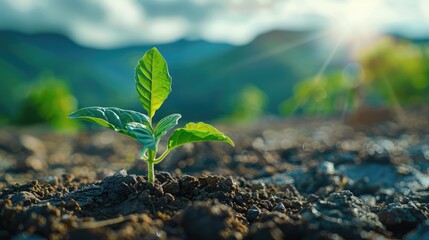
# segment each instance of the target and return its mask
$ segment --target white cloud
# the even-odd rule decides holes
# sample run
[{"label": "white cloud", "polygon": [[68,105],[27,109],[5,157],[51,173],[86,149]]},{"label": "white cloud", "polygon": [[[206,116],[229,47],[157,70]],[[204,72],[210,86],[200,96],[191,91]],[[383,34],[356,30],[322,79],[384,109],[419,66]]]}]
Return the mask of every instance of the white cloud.
[{"label": "white cloud", "polygon": [[0,29],[8,29],[28,32],[51,31],[64,33],[80,43],[86,45],[100,47],[111,47],[131,44],[154,43],[173,41],[183,38],[202,39],[212,41],[242,44],[251,40],[260,33],[275,29],[290,29],[326,27],[341,23],[337,27],[346,27],[358,23],[379,30],[401,32],[405,34],[417,36],[428,34],[429,26],[429,4],[427,0],[404,1],[400,0],[290,0],[223,0],[100,0],[96,1],[86,0],[2,0],[0,4]]}]

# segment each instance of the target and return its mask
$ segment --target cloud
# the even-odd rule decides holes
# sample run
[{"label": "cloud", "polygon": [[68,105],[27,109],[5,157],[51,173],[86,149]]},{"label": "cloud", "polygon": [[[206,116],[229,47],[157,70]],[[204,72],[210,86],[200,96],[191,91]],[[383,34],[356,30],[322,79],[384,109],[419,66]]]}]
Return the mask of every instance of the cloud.
[{"label": "cloud", "polygon": [[[427,0],[404,1],[400,0],[342,0],[223,0],[101,0],[96,1],[80,0],[2,0],[0,4],[0,29],[6,29],[33,32],[49,31],[63,33],[83,45],[99,47],[111,47],[147,43],[163,43],[185,38],[240,44],[246,43],[259,34],[274,29],[282,29],[323,28],[342,22],[344,18],[354,17],[352,21],[359,20],[359,11],[354,10],[359,7],[368,26],[377,26],[379,30],[401,32],[405,34],[418,36],[429,32],[429,9]],[[365,14],[366,10],[376,14]],[[369,2],[378,2],[370,5]]]}]

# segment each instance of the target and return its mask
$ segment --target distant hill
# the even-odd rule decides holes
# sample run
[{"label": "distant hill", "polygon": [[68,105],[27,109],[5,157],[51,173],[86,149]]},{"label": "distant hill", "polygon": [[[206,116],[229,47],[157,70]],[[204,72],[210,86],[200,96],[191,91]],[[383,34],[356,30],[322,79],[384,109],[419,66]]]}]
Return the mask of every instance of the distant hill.
[{"label": "distant hill", "polygon": [[[247,45],[235,47],[218,55],[197,63],[190,71],[178,71],[175,79],[181,79],[190,83],[183,85],[175,84],[181,94],[189,97],[191,101],[183,101],[178,108],[205,109],[211,109],[203,114],[209,119],[214,118],[220,114],[226,114],[232,111],[236,93],[249,84],[255,85],[269,96],[267,112],[273,114],[277,114],[279,104],[291,95],[296,82],[313,76],[318,72],[326,57],[317,42],[308,40],[314,38],[312,32],[301,32],[271,31],[259,36]],[[200,99],[207,99],[211,101],[207,108],[203,107],[208,103]],[[331,66],[335,68],[335,60]],[[186,88],[189,84],[193,88]],[[195,113],[201,115],[203,113]]]},{"label": "distant hill", "polygon": [[[137,46],[115,49],[93,49],[80,46],[64,36],[53,34],[26,34],[9,31],[0,31],[0,112],[7,115],[15,113],[17,103],[21,97],[23,87],[34,80],[44,72],[49,72],[69,83],[81,106],[98,105],[116,105],[122,107],[128,107],[136,101],[134,93],[134,68],[139,58],[153,46]],[[202,41],[188,41],[182,40],[177,42],[157,46],[164,55],[168,62],[173,76],[174,72],[178,71],[198,62],[222,53],[233,47],[226,44],[215,44]]]},{"label": "distant hill", "polygon": [[[192,41],[182,40],[167,44],[157,45],[169,64],[170,73],[173,77],[173,92],[167,100],[162,110],[166,113],[180,112],[189,120],[210,120],[227,114],[233,110],[236,93],[249,84],[256,85],[270,97],[267,111],[275,113],[280,102],[290,96],[293,84],[302,79],[312,76],[317,72],[326,56],[319,50],[316,42],[308,41],[302,45],[297,44],[311,38],[312,32],[294,32],[274,31],[263,34],[247,45],[238,46],[200,41]],[[0,115],[11,115],[15,112],[25,86],[33,81],[44,72],[49,72],[68,82],[79,102],[80,107],[94,105],[113,106],[143,110],[135,97],[134,80],[134,68],[139,58],[152,47],[145,45],[114,49],[96,49],[80,46],[64,36],[53,34],[26,34],[9,31],[0,31]]]}]

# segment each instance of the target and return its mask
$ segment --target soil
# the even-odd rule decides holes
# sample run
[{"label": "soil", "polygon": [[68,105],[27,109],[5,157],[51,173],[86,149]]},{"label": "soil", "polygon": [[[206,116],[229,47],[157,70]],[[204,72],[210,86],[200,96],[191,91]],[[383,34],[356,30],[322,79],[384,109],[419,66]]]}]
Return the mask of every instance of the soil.
[{"label": "soil", "polygon": [[145,164],[138,160],[139,146],[131,139],[116,133],[106,131],[64,135],[41,131],[6,128],[0,131],[0,239],[234,239],[429,239],[429,109],[424,108],[417,111],[407,110],[404,118],[362,125],[355,121],[349,126],[339,119],[323,118],[267,119],[246,127],[232,126],[218,126],[236,142],[236,148],[217,142],[188,145],[177,150],[162,163],[156,166],[156,180],[154,184],[147,183]]}]

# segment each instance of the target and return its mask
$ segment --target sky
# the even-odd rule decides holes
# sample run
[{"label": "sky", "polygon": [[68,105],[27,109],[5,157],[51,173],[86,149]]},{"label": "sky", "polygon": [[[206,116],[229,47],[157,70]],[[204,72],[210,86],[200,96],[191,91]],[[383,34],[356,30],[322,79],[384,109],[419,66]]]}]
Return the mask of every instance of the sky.
[{"label": "sky", "polygon": [[166,43],[183,39],[199,39],[215,42],[221,42],[239,45],[247,43],[260,34],[272,30],[296,30],[333,29],[336,35],[348,32],[359,34],[389,32],[416,38],[429,37],[429,0],[1,0],[0,5],[0,30],[15,30],[29,33],[52,32],[64,34],[82,45],[101,48],[106,48],[140,44]]}]

